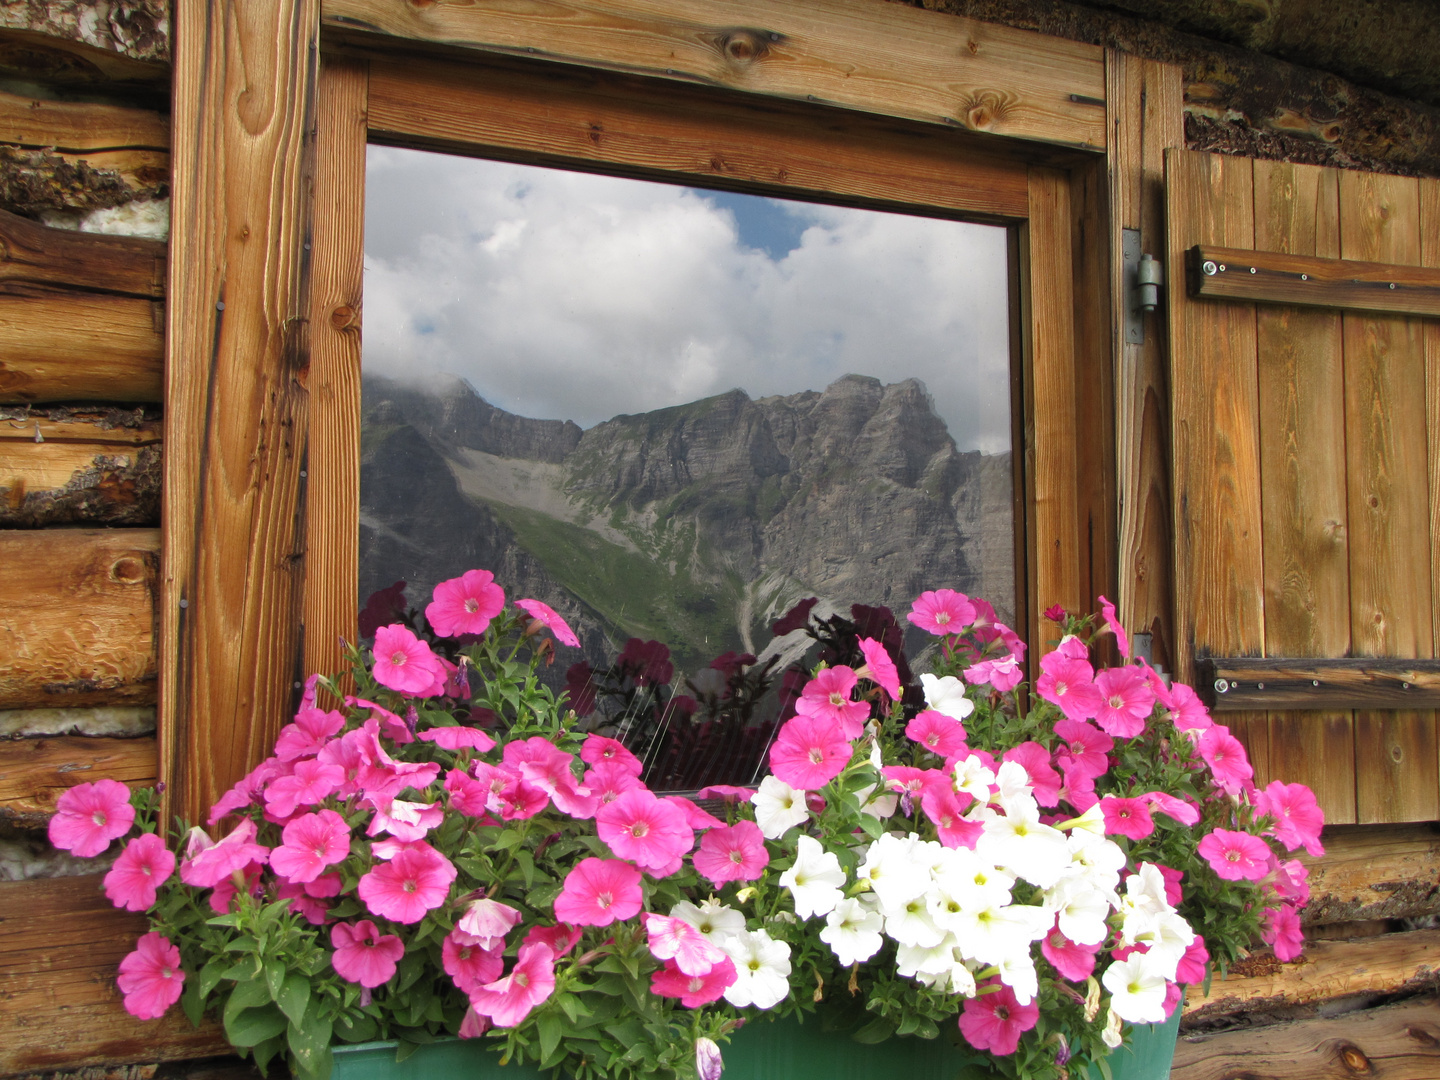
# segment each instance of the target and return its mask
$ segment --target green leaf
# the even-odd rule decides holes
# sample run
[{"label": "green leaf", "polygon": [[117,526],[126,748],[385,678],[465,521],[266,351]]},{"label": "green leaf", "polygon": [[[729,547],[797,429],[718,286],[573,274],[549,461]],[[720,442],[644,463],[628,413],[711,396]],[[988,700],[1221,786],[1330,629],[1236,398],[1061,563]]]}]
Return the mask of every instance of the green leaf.
[{"label": "green leaf", "polygon": [[283,962],[279,960],[271,960],[264,965],[264,976],[267,990],[272,1001],[278,1002],[280,993],[285,983],[286,968]]},{"label": "green leaf", "polygon": [[232,1045],[239,1047],[253,1047],[287,1030],[288,1022],[282,1013],[271,1004],[261,1008],[252,1008],[237,1012],[232,1016],[227,1005],[225,1021],[226,1036]]},{"label": "green leaf", "polygon": [[552,1010],[547,1010],[537,1017],[537,1025],[542,1059],[548,1059],[557,1047],[564,1032],[564,1026],[560,1016]]},{"label": "green leaf", "polygon": [[853,1033],[851,1037],[856,1041],[865,1044],[877,1044],[884,1041],[895,1034],[896,1028],[894,1021],[884,1017],[877,1017]]},{"label": "green leaf", "polygon": [[251,980],[238,983],[228,997],[224,1009],[224,1018],[227,1026],[231,1019],[246,1010],[266,1005],[271,1001],[268,990],[261,980]]},{"label": "green leaf", "polygon": [[332,1030],[331,1017],[319,1015],[320,1002],[312,1000],[301,1024],[290,1023],[288,1030],[289,1045],[296,1062],[304,1072],[313,1076],[329,1073],[330,1052],[329,1048]]},{"label": "green leaf", "polygon": [[201,991],[199,979],[188,980],[181,997],[181,1006],[186,1016],[195,1027],[199,1027],[204,1011],[204,995]]},{"label": "green leaf", "polygon": [[285,977],[281,990],[275,996],[275,1001],[292,1024],[303,1023],[306,1008],[310,1001],[311,987],[309,979],[298,973],[292,972]]},{"label": "green leaf", "polygon": [[224,977],[224,973],[228,965],[226,959],[219,957],[214,957],[204,965],[195,981],[195,985],[202,1000],[207,997],[217,987]]},{"label": "green leaf", "polygon": [[343,1042],[352,1043],[371,1041],[378,1033],[378,1026],[375,1020],[363,1016],[352,1020],[343,1017],[334,1022],[334,1036]]}]

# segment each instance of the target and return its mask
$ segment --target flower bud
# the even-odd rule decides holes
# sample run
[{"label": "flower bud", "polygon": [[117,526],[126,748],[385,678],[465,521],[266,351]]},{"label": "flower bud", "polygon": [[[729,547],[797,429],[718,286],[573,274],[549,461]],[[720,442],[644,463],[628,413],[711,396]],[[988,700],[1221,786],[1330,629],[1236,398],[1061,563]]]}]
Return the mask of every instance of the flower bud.
[{"label": "flower bud", "polygon": [[698,1080],[720,1080],[723,1070],[723,1063],[721,1053],[717,1044],[709,1038],[701,1037],[696,1040],[695,1048],[696,1056],[696,1071]]}]

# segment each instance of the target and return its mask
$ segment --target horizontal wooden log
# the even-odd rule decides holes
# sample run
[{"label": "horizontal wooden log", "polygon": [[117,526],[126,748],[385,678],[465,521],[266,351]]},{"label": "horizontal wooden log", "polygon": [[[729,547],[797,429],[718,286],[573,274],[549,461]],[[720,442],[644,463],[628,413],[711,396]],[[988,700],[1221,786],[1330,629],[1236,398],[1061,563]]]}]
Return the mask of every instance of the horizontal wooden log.
[{"label": "horizontal wooden log", "polygon": [[119,780],[137,788],[156,784],[158,760],[154,736],[130,739],[73,737],[57,737],[0,741],[0,821],[22,827],[42,827],[53,813],[57,799],[67,790],[81,783],[104,779]]},{"label": "horizontal wooden log", "polygon": [[[31,149],[0,144],[0,206],[19,213],[37,217],[47,212],[80,213],[119,206],[143,198],[163,198],[169,191],[168,155],[152,151],[108,151],[86,156],[65,155],[46,149]],[[90,156],[106,166],[92,165]]]},{"label": "horizontal wooden log", "polygon": [[1187,282],[1189,294],[1194,298],[1320,307],[1440,318],[1440,269],[1216,247],[1193,246],[1187,254]]},{"label": "horizontal wooden log", "polygon": [[103,895],[101,875],[0,883],[0,998],[0,1075],[76,1068],[111,1063],[152,1062],[225,1053],[229,1049],[217,1025],[208,1022],[197,1031],[176,1007],[159,1021],[141,1023],[124,1011],[114,980],[118,965],[147,927],[145,916],[115,909]]},{"label": "horizontal wooden log", "polygon": [[58,529],[38,531],[0,531],[0,628],[0,708],[44,707],[110,704],[147,704],[155,701],[159,531],[150,529]]},{"label": "horizontal wooden log", "polygon": [[169,117],[156,111],[87,102],[65,102],[37,99],[0,91],[0,141],[30,147],[46,147],[76,153],[126,148],[168,151],[170,144]]},{"label": "horizontal wooden log", "polygon": [[1386,919],[1417,918],[1440,914],[1440,833],[1435,826],[1426,825],[1327,827],[1324,834],[1325,856],[1316,858],[1301,854],[1300,859],[1309,869],[1310,902],[1300,914],[1307,925]]},{"label": "horizontal wooden log", "polygon": [[1188,989],[1184,1007],[1185,1015],[1196,1021],[1268,1008],[1313,1004],[1353,994],[1394,992],[1433,985],[1440,980],[1440,930],[1419,930],[1348,941],[1307,941],[1301,957],[1290,963],[1280,963],[1268,951],[1259,952],[1229,970],[1227,978],[1213,977],[1208,994],[1199,986]]},{"label": "horizontal wooden log", "polygon": [[162,420],[145,417],[143,409],[126,409],[85,406],[35,410],[24,407],[0,408],[0,441],[75,443],[113,447],[141,447],[159,444],[163,441],[164,426]]},{"label": "horizontal wooden log", "polygon": [[101,442],[51,441],[40,442],[0,438],[0,527],[33,528],[67,524],[159,525],[161,452],[156,444],[138,447]]},{"label": "horizontal wooden log", "polygon": [[8,2],[0,6],[0,26],[10,32],[27,31],[37,40],[76,49],[76,55],[92,66],[108,60],[159,66],[168,60],[170,47],[170,23],[166,0],[126,0],[122,4],[100,0],[46,0],[42,3]]},{"label": "horizontal wooden log", "polygon": [[773,0],[760,9],[745,0],[556,0],[545,5],[480,5],[463,0],[401,5],[388,0],[322,0],[322,18],[327,31],[346,36],[537,57],[784,98],[820,102],[878,114],[1096,150],[1106,147],[1104,55],[1098,47],[960,18],[866,0]]},{"label": "horizontal wooden log", "polygon": [[163,312],[160,302],[90,293],[74,293],[13,283],[0,292],[0,402],[93,401],[161,402],[164,343]]},{"label": "horizontal wooden log", "polygon": [[132,237],[94,234],[41,226],[28,219],[0,210],[0,281],[24,282],[155,299],[164,297],[166,245],[161,241]]},{"label": "horizontal wooden log", "polygon": [[1182,1036],[1178,1042],[1170,1080],[1356,1080],[1357,1076],[1389,1080],[1433,1080],[1440,1075],[1440,998],[1418,998],[1399,1004],[1330,1018],[1320,1017],[1258,1028],[1252,1026],[1210,1035]]},{"label": "horizontal wooden log", "polygon": [[156,728],[154,707],[125,705],[66,708],[0,709],[0,739],[76,736],[91,738],[109,736],[130,738],[154,734]]},{"label": "horizontal wooden log", "polygon": [[1199,689],[1214,711],[1251,711],[1381,709],[1440,709],[1440,660],[1370,658],[1312,659],[1224,657],[1197,661]]}]

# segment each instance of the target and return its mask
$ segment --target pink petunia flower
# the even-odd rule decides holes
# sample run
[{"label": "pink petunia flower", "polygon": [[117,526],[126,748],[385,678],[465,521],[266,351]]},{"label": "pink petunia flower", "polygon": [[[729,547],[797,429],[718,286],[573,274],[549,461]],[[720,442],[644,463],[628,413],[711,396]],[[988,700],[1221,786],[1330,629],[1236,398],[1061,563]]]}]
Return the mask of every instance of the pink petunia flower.
[{"label": "pink petunia flower", "polygon": [[505,601],[503,589],[494,583],[494,574],[483,570],[471,570],[456,578],[442,582],[435,587],[432,602],[426,606],[425,617],[433,631],[441,637],[455,637],[466,634],[484,634],[492,620],[503,609]]},{"label": "pink petunia flower", "polygon": [[552,927],[532,926],[527,932],[521,944],[541,943],[550,948],[557,960],[568,954],[582,938],[583,934],[582,928],[563,923]]},{"label": "pink petunia flower", "polygon": [[554,904],[555,915],[558,920],[579,926],[605,926],[634,917],[642,909],[641,872],[627,862],[590,857],[583,860],[570,871]]},{"label": "pink petunia flower", "polygon": [[1100,805],[1104,820],[1105,835],[1122,835],[1134,840],[1140,840],[1152,835],[1155,827],[1148,803],[1142,798],[1129,798],[1107,795],[1100,799]]},{"label": "pink petunia flower", "polygon": [[104,879],[105,894],[115,907],[135,912],[145,911],[155,903],[157,890],[172,874],[176,865],[176,856],[167,849],[162,839],[155,833],[144,833],[131,840]]},{"label": "pink petunia flower", "polygon": [[678,795],[661,796],[667,802],[681,810],[689,827],[696,833],[725,826],[725,822],[716,817],[689,799]]},{"label": "pink petunia flower", "polygon": [[1267,909],[1264,914],[1264,924],[1261,934],[1262,940],[1271,945],[1276,958],[1285,963],[1299,958],[1303,950],[1303,933],[1297,912],[1290,904],[1283,904],[1277,909]]},{"label": "pink petunia flower", "polygon": [[[258,863],[251,862],[214,885],[208,901],[210,908],[218,914],[225,914],[232,911],[234,898],[242,891],[253,898],[258,899],[263,895],[264,889],[261,880],[262,865]],[[240,884],[236,882],[237,877],[241,879]]]},{"label": "pink petunia flower", "polygon": [[963,755],[966,750],[966,732],[962,722],[933,709],[926,709],[915,716],[907,725],[905,732],[908,738],[944,759]]},{"label": "pink petunia flower", "polygon": [[423,741],[432,742],[444,749],[455,751],[470,749],[486,752],[497,744],[491,736],[477,728],[460,725],[452,726],[431,728],[419,733],[417,737]]},{"label": "pink petunia flower", "polygon": [[244,869],[252,863],[264,864],[268,862],[271,850],[255,842],[257,831],[255,821],[246,817],[221,841],[214,843],[198,828],[192,829],[190,846],[180,866],[180,878],[185,884],[200,888],[212,888],[229,879],[235,871]]},{"label": "pink petunia flower", "polygon": [[351,835],[344,818],[333,810],[327,809],[297,817],[286,824],[282,833],[282,845],[271,851],[270,866],[279,874],[296,884],[305,884],[318,878],[327,867],[341,861],[349,854]]},{"label": "pink petunia flower", "polygon": [[361,878],[357,887],[357,894],[372,914],[405,924],[418,922],[427,912],[443,904],[458,872],[446,857],[432,849],[409,849],[401,851],[388,861],[376,866]]},{"label": "pink petunia flower", "polygon": [[948,589],[923,592],[916,600],[907,616],[908,621],[933,635],[942,636],[958,632],[976,620],[976,608],[965,594]]},{"label": "pink petunia flower", "polygon": [[1086,946],[1071,941],[1059,930],[1057,917],[1056,924],[1041,940],[1041,952],[1064,978],[1074,982],[1082,982],[1093,973],[1097,954],[1104,942]]},{"label": "pink petunia flower", "polygon": [[902,691],[896,666],[882,643],[871,638],[860,638],[858,644],[866,662],[858,675],[868,678],[882,688],[892,701],[897,701],[901,698]]},{"label": "pink petunia flower", "polygon": [[963,670],[965,681],[973,685],[988,684],[994,689],[1003,693],[1013,689],[1024,679],[1024,672],[1017,657],[1012,654],[978,662]]},{"label": "pink petunia flower", "polygon": [[459,990],[468,995],[474,990],[499,978],[503,971],[503,939],[498,947],[488,949],[478,944],[464,940],[464,936],[452,931],[445,939],[442,945],[442,965]]},{"label": "pink petunia flower", "polygon": [[1253,776],[1253,770],[1248,761],[1243,744],[1229,733],[1229,729],[1221,725],[1215,725],[1201,732],[1198,745],[1199,754],[1209,767],[1218,785],[1229,794],[1236,795]]},{"label": "pink petunia flower", "polygon": [[719,784],[711,785],[701,789],[695,794],[698,799],[720,799],[728,803],[749,803],[756,793],[756,789],[752,787]]},{"label": "pink petunia flower", "polygon": [[1042,698],[1058,706],[1069,720],[1082,721],[1094,718],[1104,700],[1094,682],[1094,671],[1085,659],[1068,657],[1056,650],[1041,659],[1042,674],[1036,682],[1036,691]]},{"label": "pink petunia flower", "polygon": [[120,962],[117,985],[124,996],[123,1005],[127,1012],[141,1020],[159,1019],[181,996],[185,979],[179,949],[158,932],[149,932],[139,939],[134,950]]},{"label": "pink petunia flower", "polygon": [[1065,719],[1057,722],[1053,729],[1064,745],[1057,749],[1057,761],[1064,770],[1067,758],[1072,764],[1073,768],[1093,778],[1103,775],[1109,767],[1107,756],[1114,746],[1114,740],[1090,723]]},{"label": "pink petunia flower", "polygon": [[1143,670],[1134,666],[1102,670],[1095,678],[1095,685],[1102,699],[1094,718],[1101,728],[1113,737],[1134,738],[1142,732],[1155,704],[1155,695]]},{"label": "pink petunia flower", "polygon": [[401,841],[422,840],[431,829],[439,826],[444,818],[443,810],[438,802],[426,804],[382,797],[365,799],[363,804],[375,810],[366,831],[367,835],[373,837],[385,832]]},{"label": "pink petunia flower", "polygon": [[580,647],[580,641],[564,619],[549,606],[540,601],[531,599],[516,600],[516,606],[527,612],[531,617],[550,629],[560,643],[570,647]]},{"label": "pink petunia flower", "polygon": [[[471,902],[465,912],[457,922],[454,931],[459,939],[469,941],[486,949],[503,949],[506,935],[524,918],[517,909],[492,899],[482,897]],[[491,981],[495,976],[484,981]]]},{"label": "pink petunia flower", "polygon": [[1316,857],[1324,856],[1324,849],[1319,837],[1324,823],[1323,811],[1318,807],[1313,790],[1302,784],[1288,784],[1274,780],[1256,795],[1256,808],[1259,814],[1275,818],[1270,831],[1289,851],[1303,846],[1309,855]]},{"label": "pink petunia flower", "polygon": [[545,792],[562,812],[572,817],[583,819],[593,816],[599,804],[598,800],[578,784],[570,767],[574,758],[543,737],[537,736],[522,740],[515,740],[506,744],[503,754],[504,764],[519,773],[522,779]]},{"label": "pink petunia flower", "polygon": [[1203,937],[1197,934],[1187,948],[1176,969],[1176,982],[1185,985],[1199,985],[1203,983],[1206,975],[1210,958]]},{"label": "pink petunia flower", "polygon": [[499,1028],[518,1027],[535,1007],[549,998],[555,987],[553,952],[542,943],[521,946],[514,968],[509,975],[473,990],[470,994],[471,1005],[478,1014],[487,1017]]},{"label": "pink petunia flower", "polygon": [[1199,821],[1199,809],[1193,804],[1164,792],[1155,791],[1142,793],[1138,797],[1146,801],[1154,811],[1163,813],[1184,825],[1191,826]]},{"label": "pink petunia flower", "polygon": [[813,790],[823,787],[843,771],[851,759],[853,748],[838,726],[812,717],[796,716],[782,726],[769,752],[773,775],[798,790]]},{"label": "pink petunia flower", "polygon": [[984,985],[981,989],[999,988],[966,1000],[958,1023],[961,1033],[972,1046],[1001,1056],[1013,1054],[1023,1033],[1035,1026],[1039,1017],[1038,1004],[1033,1001],[1027,1005],[1020,1005],[1010,987],[998,982],[992,982]]},{"label": "pink petunia flower", "polygon": [[614,764],[638,778],[643,772],[643,763],[619,741],[591,733],[582,745],[580,755],[582,760],[592,766],[596,766]]},{"label": "pink petunia flower", "polygon": [[224,818],[234,812],[248,808],[257,802],[265,785],[272,779],[289,771],[289,767],[276,757],[268,757],[239,781],[213,805],[206,820],[207,826],[213,828]]},{"label": "pink petunia flower", "polygon": [[133,824],[135,812],[130,803],[130,789],[123,783],[110,779],[78,784],[64,792],[56,802],[56,812],[49,821],[48,836],[53,845],[78,857],[94,857],[107,849],[111,841],[127,833]]},{"label": "pink petunia flower", "polygon": [[1051,765],[1049,752],[1039,743],[1031,741],[1019,745],[1004,753],[1002,760],[1017,762],[1025,769],[1037,803],[1044,807],[1053,807],[1058,805],[1062,777]]},{"label": "pink petunia flower", "polygon": [[296,761],[291,775],[278,777],[267,786],[264,792],[266,816],[277,823],[286,821],[295,813],[298,807],[318,805],[345,781],[345,771],[337,765],[316,758]]},{"label": "pink petunia flower", "polygon": [[1116,638],[1118,651],[1123,658],[1128,661],[1131,656],[1130,642],[1127,633],[1119,621],[1115,606],[1103,596],[1098,597],[1107,628],[1113,632]]},{"label": "pink petunia flower", "polygon": [[689,851],[694,842],[694,833],[686,821],[683,811],[643,788],[633,788],[601,807],[595,815],[597,833],[616,855],[648,870],[664,870]]},{"label": "pink petunia flower", "polygon": [[582,781],[582,786],[603,805],[612,801],[628,790],[644,787],[637,773],[631,771],[627,763],[616,760],[600,761],[586,772]]},{"label": "pink petunia flower", "polygon": [[310,896],[306,891],[306,885],[285,881],[281,881],[276,892],[277,899],[289,901],[289,910],[302,916],[315,925],[324,925],[329,921],[328,912],[329,906],[321,900]]},{"label": "pink petunia flower", "polygon": [[1269,871],[1270,849],[1263,840],[1247,833],[1217,828],[1200,840],[1197,849],[1220,878],[1227,880],[1261,880]]},{"label": "pink petunia flower", "polygon": [[718,1000],[729,986],[736,982],[738,976],[732,959],[728,955],[702,975],[688,975],[682,972],[675,960],[667,960],[664,966],[652,974],[652,992],[660,996],[679,998],[682,1005],[688,1008],[697,1008]]},{"label": "pink petunia flower", "polygon": [[1186,684],[1176,682],[1168,687],[1158,674],[1147,668],[1147,675],[1158,700],[1170,714],[1170,718],[1179,731],[1201,731],[1213,725],[1207,709],[1194,690]]},{"label": "pink petunia flower", "polygon": [[698,929],[683,919],[646,912],[643,919],[647,934],[647,944],[653,956],[662,961],[672,960],[682,973],[689,976],[703,976],[726,957],[725,952]]},{"label": "pink petunia flower", "polygon": [[870,703],[851,700],[851,696],[858,681],[857,673],[848,666],[840,665],[823,669],[804,686],[800,697],[795,700],[795,711],[799,714],[836,723],[847,739],[854,739],[859,737],[870,714]]},{"label": "pink petunia flower", "polygon": [[276,757],[282,761],[290,761],[317,754],[329,740],[343,729],[346,721],[342,713],[310,707],[298,710],[293,722],[283,727],[276,743]]},{"label": "pink petunia flower", "polygon": [[331,961],[334,970],[347,981],[372,989],[389,981],[394,975],[405,950],[402,940],[397,935],[382,935],[375,923],[369,920],[362,920],[353,924],[338,922],[331,927],[331,942],[334,949]]},{"label": "pink petunia flower", "polygon": [[445,673],[429,646],[403,625],[397,624],[377,629],[375,637],[373,675],[376,681],[388,688],[403,694],[431,696],[437,683],[443,688]]},{"label": "pink petunia flower", "polygon": [[347,705],[353,708],[364,708],[370,711],[364,728],[373,728],[376,734],[382,735],[397,744],[407,744],[414,741],[410,726],[399,716],[375,702],[355,696],[347,696],[344,700]]},{"label": "pink petunia flower", "polygon": [[984,832],[984,823],[980,821],[967,821],[963,815],[973,799],[968,793],[961,793],[948,788],[942,790],[925,792],[921,798],[921,805],[927,817],[936,825],[938,839],[943,846],[950,848],[964,848],[973,850]]},{"label": "pink petunia flower", "polygon": [[696,870],[710,880],[717,889],[728,881],[750,881],[759,878],[770,860],[761,830],[755,822],[743,819],[732,826],[710,829],[703,837],[693,859]]},{"label": "pink petunia flower", "polygon": [[1308,883],[1308,869],[1296,859],[1281,861],[1277,860],[1274,871],[1275,877],[1272,888],[1276,895],[1291,902],[1298,908],[1307,905],[1310,895],[1310,889]]},{"label": "pink petunia flower", "polygon": [[1183,894],[1182,883],[1185,875],[1182,871],[1160,864],[1154,864],[1161,875],[1164,882],[1164,886],[1166,901],[1172,907],[1178,907],[1183,900]]}]

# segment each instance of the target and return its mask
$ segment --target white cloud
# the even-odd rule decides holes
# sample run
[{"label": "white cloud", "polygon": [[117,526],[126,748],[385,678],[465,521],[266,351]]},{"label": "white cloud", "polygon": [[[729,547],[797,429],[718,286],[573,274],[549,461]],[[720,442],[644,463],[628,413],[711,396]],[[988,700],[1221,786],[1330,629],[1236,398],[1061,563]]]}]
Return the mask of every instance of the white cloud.
[{"label": "white cloud", "polygon": [[574,419],[584,427],[622,412],[642,412],[741,387],[753,396],[818,389],[850,371],[892,382],[914,376],[926,382],[961,449],[1003,450],[1009,443],[1006,242],[999,228],[800,203],[780,204],[804,225],[798,245],[778,260],[740,241],[736,215],[693,189],[372,146],[367,174],[364,361],[368,370],[394,375],[447,371],[466,377],[488,401],[526,416]]}]

